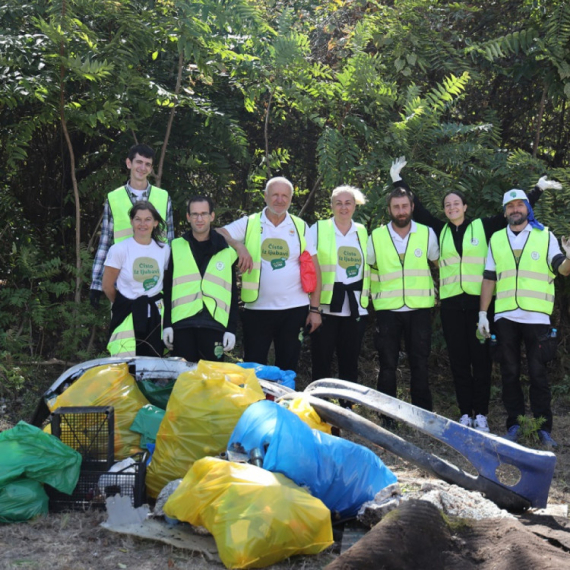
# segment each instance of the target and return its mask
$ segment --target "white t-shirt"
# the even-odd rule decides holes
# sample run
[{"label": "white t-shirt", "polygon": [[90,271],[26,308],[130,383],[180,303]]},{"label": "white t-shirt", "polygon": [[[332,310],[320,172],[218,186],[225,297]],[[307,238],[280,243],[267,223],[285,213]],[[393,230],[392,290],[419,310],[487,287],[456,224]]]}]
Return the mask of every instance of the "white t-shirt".
[{"label": "white t-shirt", "polygon": [[144,295],[153,296],[162,291],[164,272],[167,266],[171,248],[165,243],[161,248],[153,239],[149,245],[142,245],[136,242],[134,238],[130,237],[110,247],[104,266],[120,269],[116,284],[116,288],[122,295],[132,300]]},{"label": "white t-shirt", "polygon": [[[406,251],[410,233],[414,233],[418,230],[416,222],[412,220],[410,230],[406,236],[402,238],[393,228],[391,221],[387,226],[398,254],[402,257]],[[436,236],[432,228],[428,226],[428,247],[427,258],[431,261],[437,261],[440,255],[439,248],[439,244]],[[369,236],[367,247],[367,260],[370,265],[376,265],[376,258],[372,240],[372,236]],[[401,308],[393,310],[395,312],[405,312],[415,310],[405,306]]]},{"label": "white t-shirt", "polygon": [[[335,282],[340,282],[347,285],[358,281],[363,278],[363,270],[365,253],[362,251],[358,237],[356,224],[352,221],[350,230],[344,236],[334,222],[335,235],[338,260],[336,270]],[[333,315],[346,317],[350,316],[350,307],[347,294],[345,297],[341,312],[331,313],[329,305],[321,305],[321,309],[324,313]],[[317,224],[314,224],[309,231],[314,244],[318,244],[318,239]],[[359,306],[359,315],[366,315],[368,311],[360,306],[360,301],[361,291],[355,291],[354,293]]]},{"label": "white t-shirt", "polygon": [[[515,322],[531,324],[550,324],[550,316],[543,313],[528,311],[518,308],[511,311],[506,311],[495,314],[494,319],[495,322],[502,318],[506,318]],[[520,255],[533,228],[529,222],[516,236],[508,226],[507,229],[507,235],[515,256]],[[548,262],[551,266],[553,258],[561,252],[558,242],[552,232],[549,232]],[[496,265],[492,253],[490,243],[485,268],[486,271],[491,271],[496,272]]]},{"label": "white t-shirt", "polygon": [[[292,219],[288,213],[283,221],[276,227],[265,215],[266,207],[261,214],[261,267],[259,293],[258,299],[254,302],[245,304],[246,309],[261,310],[276,310],[292,308],[309,305],[309,295],[303,291],[300,276],[300,244],[296,228]],[[245,239],[248,217],[243,217],[224,227],[232,238],[243,243]],[[316,255],[316,251],[313,240],[305,223],[306,249],[311,256]]]}]

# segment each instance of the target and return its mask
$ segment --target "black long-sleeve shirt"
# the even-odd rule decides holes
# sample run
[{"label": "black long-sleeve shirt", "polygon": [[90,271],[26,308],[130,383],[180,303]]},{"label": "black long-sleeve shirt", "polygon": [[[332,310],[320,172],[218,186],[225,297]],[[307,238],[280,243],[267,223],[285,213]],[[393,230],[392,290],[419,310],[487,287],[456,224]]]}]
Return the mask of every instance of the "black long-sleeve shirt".
[{"label": "black long-sleeve shirt", "polygon": [[[207,328],[236,333],[238,320],[238,293],[236,279],[232,279],[232,293],[228,326],[225,328],[213,318],[205,307],[197,314],[182,320],[172,325],[171,321],[173,270],[172,252],[164,277],[163,285],[164,299],[164,311],[163,328],[171,327],[175,329],[194,328]],[[229,246],[223,236],[211,229],[208,241],[197,241],[189,230],[182,237],[188,241],[194,259],[202,277],[205,273],[209,262],[214,255]],[[235,277],[236,262],[232,268]]]},{"label": "black long-sleeve shirt", "polygon": [[[434,231],[439,239],[441,233],[447,224],[449,224],[455,247],[461,257],[463,253],[463,239],[466,231],[473,219],[466,217],[461,225],[456,225],[450,222],[442,220],[436,217],[424,207],[416,193],[413,193],[414,199],[414,204],[413,219],[417,222],[431,227]],[[472,309],[479,309],[479,296],[462,293],[462,294],[440,300],[443,308],[462,310]],[[492,216],[481,218],[486,238],[487,244],[494,232],[504,229],[507,225],[507,221],[502,212]],[[532,208],[543,193],[537,185],[528,195],[528,199]],[[410,188],[403,179],[394,183],[394,187],[400,187],[410,191]]]}]

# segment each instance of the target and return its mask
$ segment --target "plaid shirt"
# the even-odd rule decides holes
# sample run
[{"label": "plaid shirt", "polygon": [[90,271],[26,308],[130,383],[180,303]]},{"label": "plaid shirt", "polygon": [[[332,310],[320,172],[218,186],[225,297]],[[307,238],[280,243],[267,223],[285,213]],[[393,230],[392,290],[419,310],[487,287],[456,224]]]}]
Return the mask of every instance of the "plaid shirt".
[{"label": "plaid shirt", "polygon": [[[114,224],[110,206],[108,200],[105,201],[104,210],[99,245],[95,256],[93,265],[91,289],[102,291],[102,280],[105,260],[109,249],[114,242]],[[167,217],[166,221],[167,227],[167,237],[169,245],[174,238],[173,214],[171,201],[169,196],[167,206]],[[131,191],[133,190],[127,182],[126,187],[133,205],[139,198]],[[141,200],[148,200],[150,189],[150,183],[146,190],[143,192]]]}]

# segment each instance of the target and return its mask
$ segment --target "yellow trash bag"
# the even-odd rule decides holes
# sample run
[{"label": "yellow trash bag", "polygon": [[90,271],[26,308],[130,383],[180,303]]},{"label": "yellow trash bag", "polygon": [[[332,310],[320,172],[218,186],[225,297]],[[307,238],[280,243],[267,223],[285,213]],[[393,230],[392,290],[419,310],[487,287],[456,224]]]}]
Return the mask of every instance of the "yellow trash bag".
[{"label": "yellow trash bag", "polygon": [[115,422],[114,429],[114,454],[116,460],[122,460],[140,451],[140,435],[129,430],[137,413],[141,408],[149,403],[137,386],[134,378],[129,374],[127,363],[116,364],[98,366],[87,371],[66,390],[54,400],[47,401],[51,412],[60,407],[77,406],[113,406]]},{"label": "yellow trash bag", "polygon": [[310,405],[306,396],[302,395],[292,400],[283,400],[279,402],[282,405],[298,416],[312,429],[315,429],[331,435],[332,433],[332,426],[322,420],[314,408]]},{"label": "yellow trash bag", "polygon": [[164,506],[164,512],[170,517],[187,522],[193,525],[206,527],[214,536],[220,557],[227,568],[262,568],[294,555],[319,553],[333,543],[330,511],[321,501],[280,473],[273,473],[249,464],[234,463],[211,457],[206,457],[196,462]]},{"label": "yellow trash bag", "polygon": [[250,404],[266,398],[252,369],[244,369],[234,364],[205,361],[200,361],[196,369],[183,373],[178,377],[168,402],[166,411],[157,434],[155,451],[146,476],[147,493],[155,499],[164,486],[172,480],[184,477],[194,462],[206,456],[216,455],[225,450],[232,432],[242,414]]}]

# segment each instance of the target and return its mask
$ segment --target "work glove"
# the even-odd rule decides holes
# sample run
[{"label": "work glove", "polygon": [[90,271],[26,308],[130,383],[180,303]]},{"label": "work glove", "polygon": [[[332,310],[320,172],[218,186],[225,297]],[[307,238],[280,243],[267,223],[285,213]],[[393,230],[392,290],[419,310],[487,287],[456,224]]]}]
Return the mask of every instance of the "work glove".
[{"label": "work glove", "polygon": [[100,300],[102,293],[102,291],[94,289],[90,289],[89,298],[90,303],[91,305],[94,309],[98,309],[99,308]]},{"label": "work glove", "polygon": [[165,345],[169,350],[173,350],[173,344],[174,332],[172,327],[168,327],[163,330],[163,334],[162,338]]},{"label": "work glove", "polygon": [[487,311],[480,311],[479,316],[478,329],[481,336],[485,338],[490,338],[490,327],[489,322],[487,318]]},{"label": "work glove", "polygon": [[562,247],[566,253],[566,257],[570,259],[570,238],[566,238],[565,236],[562,236],[561,241]]},{"label": "work glove", "polygon": [[404,156],[402,156],[393,161],[390,170],[390,175],[394,183],[398,181],[402,180],[400,173],[401,169],[406,166],[407,162]]},{"label": "work glove", "polygon": [[223,336],[223,348],[224,352],[228,352],[232,350],[235,346],[236,338],[235,334],[229,332],[225,332]]},{"label": "work glove", "polygon": [[541,191],[551,188],[556,190],[560,190],[562,187],[560,183],[555,181],[549,180],[547,180],[547,176],[542,176],[538,181],[536,185]]}]

